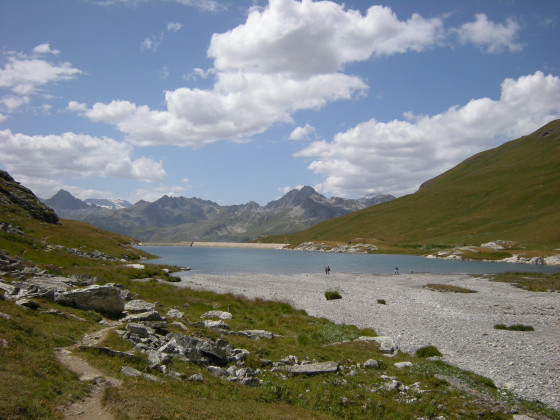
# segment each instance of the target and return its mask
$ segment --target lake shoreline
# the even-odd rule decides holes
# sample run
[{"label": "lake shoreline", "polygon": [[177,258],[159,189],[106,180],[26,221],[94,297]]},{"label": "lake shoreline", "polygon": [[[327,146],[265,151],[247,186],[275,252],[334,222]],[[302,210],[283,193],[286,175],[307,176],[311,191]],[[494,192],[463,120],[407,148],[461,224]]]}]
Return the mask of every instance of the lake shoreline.
[{"label": "lake shoreline", "polygon": [[259,249],[283,249],[288,245],[284,244],[254,243],[225,242],[208,242],[186,241],[188,242],[170,243],[162,243],[158,242],[142,243],[138,246],[164,246],[187,247],[202,247],[206,248],[210,247],[217,248],[236,248]]}]

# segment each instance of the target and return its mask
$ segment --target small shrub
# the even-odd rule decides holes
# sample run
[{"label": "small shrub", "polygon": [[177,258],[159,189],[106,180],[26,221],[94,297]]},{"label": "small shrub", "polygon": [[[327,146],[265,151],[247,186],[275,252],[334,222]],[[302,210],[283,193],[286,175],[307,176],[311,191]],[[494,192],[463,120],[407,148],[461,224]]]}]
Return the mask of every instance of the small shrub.
[{"label": "small shrub", "polygon": [[377,303],[380,304],[381,304],[385,305],[386,303],[385,299],[377,299]]},{"label": "small shrub", "polygon": [[430,345],[418,349],[416,352],[416,356],[421,358],[436,357],[442,357],[442,356],[441,352],[434,346]]},{"label": "small shrub", "polygon": [[430,290],[442,292],[461,293],[476,293],[476,291],[474,290],[463,288],[458,286],[439,284],[434,283],[430,283],[425,286],[424,287]]},{"label": "small shrub", "polygon": [[341,299],[342,297],[338,291],[326,291],[325,294],[326,299],[328,300]]},{"label": "small shrub", "polygon": [[504,324],[496,324],[494,327],[495,329],[513,331],[534,331],[534,327],[520,324],[513,325],[511,326],[507,326]]}]

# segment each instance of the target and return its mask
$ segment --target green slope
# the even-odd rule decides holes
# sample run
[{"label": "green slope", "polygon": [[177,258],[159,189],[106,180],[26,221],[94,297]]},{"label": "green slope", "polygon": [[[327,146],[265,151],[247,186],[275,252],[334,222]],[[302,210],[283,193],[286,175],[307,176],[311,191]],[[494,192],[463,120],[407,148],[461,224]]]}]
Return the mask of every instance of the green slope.
[{"label": "green slope", "polygon": [[430,245],[478,245],[485,242],[499,240],[509,240],[529,249],[549,250],[560,247],[560,120],[555,120],[532,134],[504,144],[494,149],[477,154],[450,170],[424,184],[416,193],[354,213],[324,222],[292,235],[270,238],[270,241],[286,241],[293,245],[310,241],[354,241],[359,238],[380,244],[385,243],[385,248],[425,246]]}]

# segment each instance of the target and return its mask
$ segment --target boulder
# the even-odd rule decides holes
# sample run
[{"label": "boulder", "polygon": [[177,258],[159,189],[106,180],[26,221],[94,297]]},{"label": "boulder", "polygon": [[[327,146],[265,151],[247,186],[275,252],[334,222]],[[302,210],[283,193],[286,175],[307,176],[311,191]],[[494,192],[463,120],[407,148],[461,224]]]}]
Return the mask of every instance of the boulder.
[{"label": "boulder", "polygon": [[34,310],[39,308],[40,305],[36,302],[32,300],[24,298],[23,299],[19,299],[15,301],[15,304],[26,308]]},{"label": "boulder", "polygon": [[147,338],[155,334],[155,330],[152,328],[142,324],[138,323],[128,323],[126,327],[126,329],[132,333],[137,335],[143,338]]},{"label": "boulder", "polygon": [[405,368],[407,367],[411,367],[414,365],[410,362],[397,362],[399,363],[395,363],[394,366],[399,369]]},{"label": "boulder", "polygon": [[188,380],[189,381],[197,383],[202,383],[204,380],[203,376],[200,372],[189,377]]},{"label": "boulder", "polygon": [[218,318],[222,320],[231,319],[233,318],[233,315],[229,312],[220,311],[216,310],[212,310],[214,311],[209,311],[202,315],[200,319],[211,318]]},{"label": "boulder", "polygon": [[128,315],[123,321],[127,322],[140,323],[146,326],[156,329],[166,329],[168,325],[166,319],[162,317],[157,311],[151,311]]},{"label": "boulder", "polygon": [[242,330],[244,331],[239,331],[238,334],[245,336],[249,338],[256,339],[264,338],[265,339],[273,339],[274,337],[274,333],[264,330]]},{"label": "boulder", "polygon": [[384,354],[389,357],[395,356],[398,352],[398,347],[393,341],[391,337],[385,336],[381,336],[377,337],[372,337],[370,341],[376,341],[379,345],[379,350]]},{"label": "boulder", "polygon": [[169,318],[174,318],[179,319],[183,318],[184,314],[184,313],[175,309],[171,309],[167,312],[166,316]]},{"label": "boulder", "polygon": [[93,285],[88,287],[76,289],[69,291],[55,294],[55,301],[63,305],[75,307],[86,310],[94,310],[98,312],[112,316],[117,316],[121,315],[124,309],[124,302],[121,295],[121,289],[112,285]]},{"label": "boulder", "polygon": [[303,364],[299,365],[287,366],[276,369],[282,370],[290,374],[295,376],[300,375],[313,375],[337,372],[339,368],[339,364],[332,361],[327,362]]},{"label": "boulder", "polygon": [[221,320],[218,321],[214,320],[204,320],[203,322],[203,326],[210,329],[222,329],[229,330],[230,326],[223,321]]},{"label": "boulder", "polygon": [[379,362],[373,359],[369,359],[363,364],[364,368],[379,368]]},{"label": "boulder", "polygon": [[134,314],[138,313],[155,311],[155,304],[147,302],[143,300],[131,300],[126,302],[124,308],[125,311],[130,314]]}]

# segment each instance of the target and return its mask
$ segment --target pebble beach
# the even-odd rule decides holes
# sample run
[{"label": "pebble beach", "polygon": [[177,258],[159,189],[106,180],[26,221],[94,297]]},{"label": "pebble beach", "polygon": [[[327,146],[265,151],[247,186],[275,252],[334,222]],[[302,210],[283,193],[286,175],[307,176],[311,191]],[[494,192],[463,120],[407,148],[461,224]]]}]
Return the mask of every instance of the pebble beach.
[{"label": "pebble beach", "polygon": [[[182,278],[178,286],[285,302],[314,316],[326,318],[336,323],[354,325],[360,328],[372,328],[380,335],[390,336],[401,350],[413,354],[418,348],[428,345],[435,345],[443,355],[443,360],[463,369],[491,378],[498,387],[510,390],[526,400],[538,400],[555,409],[560,410],[560,297],[558,293],[524,291],[505,283],[491,282],[484,278],[461,274],[447,275],[423,274],[379,275],[346,273],[281,275],[253,274],[216,275],[192,273]],[[476,293],[453,293],[433,291],[423,287],[429,283],[458,286],[476,291]],[[511,331],[494,329],[496,324],[533,326],[534,331]],[[338,290],[343,299],[327,301],[324,296],[326,290]],[[377,303],[381,298],[386,304]]]}]

